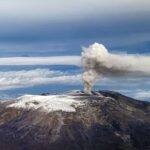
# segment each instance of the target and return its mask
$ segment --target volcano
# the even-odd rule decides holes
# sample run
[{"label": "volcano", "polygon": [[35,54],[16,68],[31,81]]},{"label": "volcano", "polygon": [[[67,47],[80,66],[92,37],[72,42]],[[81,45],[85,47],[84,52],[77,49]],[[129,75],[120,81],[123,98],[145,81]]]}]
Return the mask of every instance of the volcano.
[{"label": "volcano", "polygon": [[65,94],[59,95],[44,94],[40,95],[28,95],[22,96],[13,101],[1,102],[0,105],[0,150],[150,150],[150,103],[148,102],[136,100],[113,91],[103,91],[91,92],[91,94],[87,94],[79,91],[77,92],[70,92]]}]

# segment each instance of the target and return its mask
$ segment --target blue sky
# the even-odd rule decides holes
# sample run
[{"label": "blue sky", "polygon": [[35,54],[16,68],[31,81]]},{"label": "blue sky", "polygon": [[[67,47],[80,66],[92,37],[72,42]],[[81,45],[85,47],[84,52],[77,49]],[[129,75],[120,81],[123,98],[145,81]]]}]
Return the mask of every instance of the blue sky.
[{"label": "blue sky", "polygon": [[[57,56],[80,56],[82,46],[87,46],[95,42],[103,43],[108,48],[110,52],[121,52],[146,54],[150,52],[150,9],[150,1],[146,0],[72,0],[74,1],[66,0],[8,0],[0,0],[0,18],[1,22],[0,27],[0,57],[32,56],[34,57]],[[69,68],[65,66],[69,64],[57,64],[53,63],[53,65],[46,65],[40,66],[32,65],[24,66],[6,65],[0,66],[0,80],[4,82],[9,81],[5,84],[1,84],[0,87],[4,90],[0,91],[1,95],[5,95],[13,93],[17,93],[21,94],[30,92],[37,93],[43,92],[53,88],[53,92],[57,91],[62,92],[58,89],[60,80],[62,81],[63,87],[62,91],[76,89],[82,89],[82,85],[80,76],[83,70],[80,67],[75,65],[74,72]],[[103,82],[103,86],[95,86],[96,89],[110,89],[117,90],[132,96],[141,98],[139,93],[146,95],[146,99],[150,98],[150,94],[149,87],[150,89],[149,79],[144,79],[131,82],[124,79],[120,88],[117,80],[108,86],[108,82],[104,80]],[[42,80],[47,80],[37,84],[32,80],[35,79],[42,78]],[[40,75],[38,77],[34,75],[31,78],[29,70]],[[27,82],[29,86],[20,84],[20,82]],[[7,74],[14,74],[14,76],[10,75],[3,76],[4,71]],[[56,71],[55,75],[51,75],[50,71]],[[68,84],[68,80],[73,79],[74,82]],[[56,74],[62,78],[55,79]],[[80,84],[74,84],[77,80]],[[15,79],[11,83],[11,79]],[[124,84],[126,81],[128,85]],[[44,82],[50,82],[47,84]],[[26,76],[23,75],[25,72]],[[128,88],[130,85],[131,89]],[[0,63],[2,63],[1,59]]]},{"label": "blue sky", "polygon": [[29,0],[26,1],[22,0],[0,0],[0,18],[1,22],[0,27],[0,49],[1,55],[7,55],[9,52],[9,55],[16,53],[20,54],[25,55],[26,53],[29,55],[36,55],[36,53],[43,54],[55,55],[74,54],[79,55],[81,51],[81,46],[86,46],[94,42],[102,43],[112,50],[122,50],[130,52],[144,52],[148,52],[150,43],[149,41],[150,33],[150,18],[149,16],[150,12],[149,8],[150,2],[146,0],[99,0],[78,0],[74,1],[64,0]]}]

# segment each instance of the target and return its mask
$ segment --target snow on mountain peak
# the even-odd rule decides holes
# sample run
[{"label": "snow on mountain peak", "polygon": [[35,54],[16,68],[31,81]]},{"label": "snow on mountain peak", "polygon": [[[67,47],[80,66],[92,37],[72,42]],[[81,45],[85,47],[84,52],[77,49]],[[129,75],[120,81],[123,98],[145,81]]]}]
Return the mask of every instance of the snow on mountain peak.
[{"label": "snow on mountain peak", "polygon": [[76,110],[75,108],[79,106],[84,105],[83,101],[78,100],[73,97],[75,96],[65,95],[48,95],[44,96],[38,95],[25,95],[20,97],[19,97],[16,99],[18,100],[13,103],[7,106],[8,107],[13,107],[17,108],[31,110],[29,109],[35,110],[40,109],[40,110],[48,113],[54,111],[59,111],[59,110],[67,112],[75,112]]}]

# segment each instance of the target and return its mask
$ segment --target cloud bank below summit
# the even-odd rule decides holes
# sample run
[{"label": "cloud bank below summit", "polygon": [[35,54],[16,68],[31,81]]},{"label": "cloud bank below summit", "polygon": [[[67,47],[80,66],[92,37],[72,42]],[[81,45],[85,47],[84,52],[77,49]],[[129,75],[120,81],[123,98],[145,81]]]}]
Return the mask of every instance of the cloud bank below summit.
[{"label": "cloud bank below summit", "polygon": [[0,58],[0,66],[15,65],[21,65],[19,66],[24,65],[72,65],[79,66],[81,65],[80,58],[81,60],[80,56],[55,56],[53,57],[12,57],[4,58]]},{"label": "cloud bank below summit", "polygon": [[0,90],[7,90],[19,88],[22,88],[35,86],[45,84],[59,83],[60,84],[80,84],[81,82],[81,74],[76,74],[72,75],[65,72],[49,70],[50,69],[36,69],[32,70],[28,70],[14,71],[0,72]]},{"label": "cloud bank below summit", "polygon": [[[83,64],[85,71],[84,75],[88,76],[88,83],[90,80],[90,84],[93,84],[93,81],[96,79],[94,90],[103,89],[119,91],[125,94],[141,99],[148,99],[149,95],[149,91],[150,83],[149,79],[150,73],[149,65],[150,63],[150,56],[141,55],[135,54],[117,53],[111,53],[107,50],[105,46],[97,43],[85,48],[82,54],[82,61],[80,56],[67,56],[45,57],[14,57],[0,58],[0,67],[2,68],[7,66],[7,69],[4,71],[0,71],[0,91],[13,90],[19,88],[24,88],[37,87],[43,85],[43,89],[46,86],[51,86],[61,84],[75,88],[82,89],[82,72],[80,68]],[[74,70],[65,70],[65,65],[73,65],[78,67]],[[60,71],[55,70],[55,67],[52,67],[52,71],[50,65],[62,65]],[[32,70],[23,70],[23,68],[28,68],[28,66],[32,66]],[[13,67],[14,65],[17,70],[11,72],[11,67]],[[43,65],[45,69],[36,69],[40,67],[37,65]],[[19,66],[23,66],[19,70],[17,69]],[[94,71],[94,76],[92,75]],[[145,90],[144,92],[143,87]]]}]

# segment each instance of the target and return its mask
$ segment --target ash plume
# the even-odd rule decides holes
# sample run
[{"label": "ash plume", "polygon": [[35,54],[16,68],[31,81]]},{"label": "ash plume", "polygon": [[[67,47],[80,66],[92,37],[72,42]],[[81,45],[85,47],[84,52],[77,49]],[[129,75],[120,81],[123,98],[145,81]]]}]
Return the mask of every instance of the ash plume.
[{"label": "ash plume", "polygon": [[84,87],[84,92],[89,93],[91,92],[94,80],[98,77],[99,79],[102,75],[103,76],[123,77],[127,75],[130,76],[130,75],[135,76],[150,76],[150,56],[141,55],[121,54],[117,54],[109,53],[105,46],[101,44],[95,43],[92,45],[91,45],[87,48],[83,48],[82,57],[82,65],[84,69],[83,77]]}]

